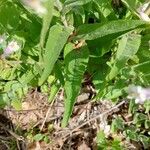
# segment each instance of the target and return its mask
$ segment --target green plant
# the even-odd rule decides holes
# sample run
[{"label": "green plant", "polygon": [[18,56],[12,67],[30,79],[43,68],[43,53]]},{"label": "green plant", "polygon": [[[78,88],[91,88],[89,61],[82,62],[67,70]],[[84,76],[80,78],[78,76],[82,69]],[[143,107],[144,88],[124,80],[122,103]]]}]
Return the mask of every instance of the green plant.
[{"label": "green plant", "polygon": [[115,138],[112,140],[108,140],[105,136],[104,132],[103,131],[99,131],[97,134],[97,140],[98,150],[110,150],[108,149],[115,150],[120,150],[124,149],[122,143],[121,145],[121,141],[119,139]]},{"label": "green plant", "polygon": [[[55,0],[48,0],[42,4],[38,3],[35,8],[33,1],[23,3],[22,1],[16,0],[1,0],[0,5],[0,29],[1,37],[0,48],[1,52],[0,69],[1,72],[0,77],[0,91],[1,105],[8,104],[12,104],[15,108],[20,109],[20,104],[22,96],[26,94],[28,88],[40,86],[41,88],[50,84],[52,85],[49,97],[50,102],[61,87],[64,87],[65,93],[65,110],[62,125],[64,128],[67,124],[73,109],[75,102],[80,90],[85,71],[89,73],[92,77],[92,81],[97,92],[96,99],[108,98],[117,101],[118,96],[123,96],[127,91],[129,84],[135,84],[148,86],[150,82],[149,61],[150,56],[149,47],[149,38],[150,25],[148,21],[148,7],[141,10],[142,0],[136,0],[134,3],[127,0],[123,0],[118,3],[114,0],[112,6],[111,1],[103,0],[101,2],[97,0]],[[11,52],[7,52],[9,44],[13,41],[13,46],[11,43]],[[144,13],[147,18],[142,18],[141,13]],[[49,81],[50,76],[53,76],[54,80]]]}]

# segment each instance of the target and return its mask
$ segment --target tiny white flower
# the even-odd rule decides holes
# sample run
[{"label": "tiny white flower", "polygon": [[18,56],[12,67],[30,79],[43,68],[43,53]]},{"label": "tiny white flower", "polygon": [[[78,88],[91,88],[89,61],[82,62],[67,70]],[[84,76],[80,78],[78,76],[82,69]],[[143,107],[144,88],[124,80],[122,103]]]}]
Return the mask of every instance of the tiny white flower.
[{"label": "tiny white flower", "polygon": [[24,4],[31,8],[32,9],[38,14],[45,14],[47,11],[47,9],[43,6],[42,1],[43,0],[22,0]]},{"label": "tiny white flower", "polygon": [[143,4],[140,8],[140,9],[142,12],[146,11],[146,10],[148,7],[150,3],[150,2]]},{"label": "tiny white flower", "polygon": [[4,42],[4,39],[1,35],[0,38],[0,44]]},{"label": "tiny white flower", "polygon": [[145,13],[145,12],[149,6],[150,4],[150,2],[146,2],[148,3],[143,4],[138,10],[140,17],[142,20],[147,21],[149,22],[150,20],[149,16],[147,15],[150,15]]},{"label": "tiny white flower", "polygon": [[104,132],[105,136],[108,137],[110,133],[110,129],[111,129],[110,125],[104,125],[106,126],[100,125],[100,129]]},{"label": "tiny white flower", "polygon": [[106,137],[108,137],[110,133],[111,128],[110,125],[109,125],[105,122],[101,122],[99,125],[100,129],[103,130],[104,133]]},{"label": "tiny white flower", "polygon": [[149,23],[150,19],[149,17],[146,13],[142,12],[139,12],[140,16],[141,19],[145,21],[148,21]]},{"label": "tiny white flower", "polygon": [[15,52],[19,50],[20,48],[19,44],[15,41],[14,40],[10,42],[9,42],[7,46],[4,51],[3,56],[6,57]]},{"label": "tiny white flower", "polygon": [[19,44],[15,41],[14,40],[9,43],[7,48],[9,48],[13,50],[14,52],[19,50],[20,47]]},{"label": "tiny white flower", "polygon": [[109,126],[111,125],[106,125],[104,129],[104,132],[106,136],[109,136],[111,127]]},{"label": "tiny white flower", "polygon": [[7,37],[4,33],[3,35],[0,35],[0,44],[4,43],[6,41]]},{"label": "tiny white flower", "polygon": [[143,88],[140,86],[130,86],[129,89],[129,94],[128,98],[133,99],[135,99],[135,103],[139,104],[143,104],[146,100],[150,100],[150,88]]}]

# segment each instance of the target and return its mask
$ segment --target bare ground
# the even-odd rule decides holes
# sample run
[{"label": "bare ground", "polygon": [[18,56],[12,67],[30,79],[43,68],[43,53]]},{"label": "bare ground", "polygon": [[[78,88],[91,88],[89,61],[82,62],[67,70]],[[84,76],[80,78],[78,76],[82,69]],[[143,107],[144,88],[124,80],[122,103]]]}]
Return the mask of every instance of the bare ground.
[{"label": "bare ground", "polygon": [[[28,94],[24,99],[22,105],[22,110],[17,111],[12,108],[7,107],[0,112],[0,118],[1,116],[0,125],[0,150],[14,149],[23,150],[97,150],[98,148],[96,142],[96,134],[100,129],[105,131],[106,126],[110,126],[112,118],[114,118],[118,115],[122,116],[126,122],[130,122],[130,117],[127,112],[128,108],[128,105],[126,101],[122,101],[115,105],[110,100],[106,100],[98,102],[91,101],[89,98],[90,93],[83,93],[79,96],[75,105],[74,110],[68,125],[67,128],[61,128],[61,124],[62,116],[64,111],[63,98],[63,91],[60,92],[55,99],[51,104],[48,103],[47,96],[42,94],[36,90],[31,90]],[[133,150],[135,149],[138,150],[142,149],[141,145],[136,143],[132,143],[124,140],[124,136],[120,133],[113,135],[108,131],[106,129],[106,134],[108,138],[113,138],[114,136],[118,136],[126,147],[126,149]],[[33,141],[33,136],[40,133],[46,136],[49,140],[48,144],[42,140],[37,142]]]}]

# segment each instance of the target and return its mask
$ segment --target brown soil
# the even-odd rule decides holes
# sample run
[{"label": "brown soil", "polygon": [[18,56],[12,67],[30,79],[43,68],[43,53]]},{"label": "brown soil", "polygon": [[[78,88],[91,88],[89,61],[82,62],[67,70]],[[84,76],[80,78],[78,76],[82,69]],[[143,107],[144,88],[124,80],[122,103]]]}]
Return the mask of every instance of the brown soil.
[{"label": "brown soil", "polygon": [[[110,100],[106,100],[99,102],[92,102],[89,98],[90,93],[82,93],[78,98],[72,115],[68,125],[66,128],[61,128],[61,124],[62,116],[64,111],[63,98],[63,92],[62,90],[51,104],[48,103],[48,99],[46,95],[42,94],[36,90],[31,90],[28,94],[24,99],[22,103],[22,110],[17,111],[12,108],[5,108],[0,114],[0,119],[1,117],[0,123],[8,129],[0,128],[0,145],[0,150],[9,150],[11,144],[14,143],[16,146],[14,150],[18,149],[23,150],[97,150],[96,137],[97,132],[104,126],[110,125],[112,118],[119,114],[125,117],[127,116],[126,111],[128,106],[125,104],[116,108],[109,112],[114,105]],[[46,135],[49,139],[48,144],[42,140],[43,141],[36,142],[33,140],[33,136],[39,133]],[[96,116],[102,114],[108,111],[102,118]],[[118,135],[122,140],[124,139],[123,135]],[[108,138],[113,136],[108,132]],[[131,144],[125,141],[127,145],[132,146]],[[23,139],[19,139],[20,135],[22,135],[21,138]],[[95,117],[97,119],[90,120]]]}]

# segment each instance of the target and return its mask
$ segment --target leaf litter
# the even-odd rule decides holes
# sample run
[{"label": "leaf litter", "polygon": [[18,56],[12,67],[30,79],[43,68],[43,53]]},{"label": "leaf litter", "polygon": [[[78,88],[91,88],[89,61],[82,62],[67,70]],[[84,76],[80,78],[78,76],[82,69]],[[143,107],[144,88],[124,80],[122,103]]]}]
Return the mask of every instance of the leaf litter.
[{"label": "leaf litter", "polygon": [[[63,94],[63,90],[60,91],[55,99],[52,104],[49,104],[47,95],[42,94],[36,89],[32,89],[26,96],[23,100],[22,105],[22,110],[17,111],[12,108],[7,106],[2,112],[2,109],[0,113],[7,121],[5,121],[2,118],[0,122],[8,128],[8,131],[0,127],[0,132],[4,131],[3,132],[0,137],[9,138],[9,144],[3,140],[3,144],[0,143],[1,150],[5,147],[6,150],[9,149],[9,145],[12,139],[16,142],[17,149],[30,150],[85,150],[96,150],[98,149],[96,141],[97,132],[102,129],[109,140],[116,136],[120,138],[125,146],[129,149],[138,149],[142,148],[141,145],[136,142],[130,142],[125,140],[124,136],[120,131],[116,134],[112,134],[110,130],[110,126],[113,118],[117,116],[122,116],[127,123],[130,122],[129,115],[127,112],[128,108],[128,104],[126,101],[122,101],[116,105],[109,100],[105,100],[96,102],[89,99],[91,93],[83,93],[81,92],[77,99],[72,116],[71,117],[67,128],[61,128],[61,123],[62,117],[64,110]],[[33,140],[38,133],[42,133],[39,135],[43,135],[42,140]],[[24,137],[25,140],[21,141],[16,138],[19,137]],[[9,130],[15,133],[10,135]],[[43,140],[46,136],[49,140]],[[8,120],[10,122],[8,127],[7,124]]]}]

